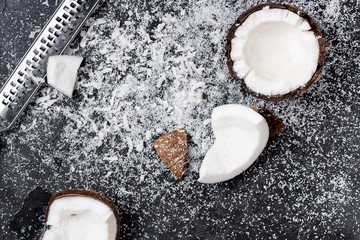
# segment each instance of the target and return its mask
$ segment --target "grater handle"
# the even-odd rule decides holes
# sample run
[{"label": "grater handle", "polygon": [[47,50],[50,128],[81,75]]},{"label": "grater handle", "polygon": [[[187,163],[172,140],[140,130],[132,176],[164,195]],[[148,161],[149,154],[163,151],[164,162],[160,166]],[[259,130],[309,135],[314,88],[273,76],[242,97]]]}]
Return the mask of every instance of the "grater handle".
[{"label": "grater handle", "polygon": [[4,85],[0,91],[0,132],[5,131],[11,128],[29,103],[30,103],[37,92],[45,83],[46,72],[45,70],[48,57],[52,55],[59,55],[63,53],[66,48],[74,39],[87,19],[95,9],[101,0],[64,0],[57,9],[41,31]]}]

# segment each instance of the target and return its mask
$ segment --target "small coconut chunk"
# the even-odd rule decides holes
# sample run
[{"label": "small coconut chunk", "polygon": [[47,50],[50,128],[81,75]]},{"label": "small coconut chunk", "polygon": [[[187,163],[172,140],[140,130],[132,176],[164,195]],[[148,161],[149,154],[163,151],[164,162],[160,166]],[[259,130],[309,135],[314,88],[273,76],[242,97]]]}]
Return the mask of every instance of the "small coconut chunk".
[{"label": "small coconut chunk", "polygon": [[166,134],[160,137],[156,140],[152,144],[160,158],[173,173],[176,176],[181,180],[183,180],[183,176],[187,170],[186,167],[187,161],[185,161],[188,148],[187,141],[187,135],[186,130],[182,128]]},{"label": "small coconut chunk", "polygon": [[51,226],[50,228],[44,232],[42,240],[73,240],[77,239],[92,240],[115,240],[118,229],[116,218],[111,208],[99,200],[85,196],[64,196],[53,201],[49,207],[48,211],[46,224]]},{"label": "small coconut chunk", "polygon": [[73,93],[77,77],[78,70],[83,59],[82,57],[74,56],[59,55],[55,56],[50,56],[48,60],[47,67],[47,83],[56,89],[60,92],[71,98]]},{"label": "small coconut chunk", "polygon": [[224,105],[214,108],[212,115],[212,127],[216,139],[214,144],[207,153],[202,163],[200,170],[200,176],[198,181],[202,183],[214,183],[228,180],[238,175],[250,167],[261,153],[266,145],[269,137],[269,128],[265,119],[259,113],[248,107],[236,104]]},{"label": "small coconut chunk", "polygon": [[257,93],[269,96],[286,94],[301,87],[306,85],[316,71],[319,57],[319,44],[314,32],[311,31],[309,23],[303,18],[289,10],[283,9],[270,9],[266,7],[261,10],[255,12],[249,15],[246,19],[237,29],[234,37],[231,41],[231,49],[230,56],[233,62],[233,68],[237,76],[243,79],[248,88]]}]

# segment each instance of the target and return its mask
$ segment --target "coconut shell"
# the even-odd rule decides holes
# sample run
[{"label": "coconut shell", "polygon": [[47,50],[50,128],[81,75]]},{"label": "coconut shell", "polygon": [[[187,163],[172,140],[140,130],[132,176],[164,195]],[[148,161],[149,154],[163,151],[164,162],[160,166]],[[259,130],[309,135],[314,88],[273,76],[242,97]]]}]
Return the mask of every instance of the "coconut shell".
[{"label": "coconut shell", "polygon": [[[258,98],[269,101],[277,102],[292,98],[297,95],[301,94],[305,92],[311,87],[323,70],[324,61],[326,52],[325,47],[325,43],[322,34],[321,30],[318,26],[314,19],[302,10],[294,6],[286,4],[275,2],[270,3],[264,3],[252,6],[238,17],[234,23],[228,31],[226,38],[226,43],[225,47],[227,58],[227,66],[230,74],[237,80],[242,80],[243,86],[248,93]],[[240,25],[246,20],[248,16],[255,12],[263,9],[265,7],[283,9],[291,11],[303,18],[308,22],[311,28],[309,31],[313,31],[315,36],[318,40],[319,48],[319,53],[318,64],[315,72],[312,76],[310,80],[303,86],[301,86],[297,89],[285,94],[271,95],[267,95],[255,92],[248,87],[243,79],[239,78],[233,68],[233,62],[230,55],[231,51],[231,40],[235,37],[235,32]]]},{"label": "coconut shell", "polygon": [[278,134],[285,128],[285,124],[279,119],[276,117],[275,116],[269,108],[258,108],[257,106],[253,105],[250,106],[250,108],[257,112],[264,117],[269,127],[269,135],[270,137],[274,136]]},{"label": "coconut shell", "polygon": [[176,176],[181,180],[183,180],[183,174],[187,171],[186,166],[187,162],[185,160],[188,148],[187,143],[187,135],[186,130],[182,128],[166,134],[160,137],[152,143],[153,146],[161,159],[173,173]]},{"label": "coconut shell", "polygon": [[[51,204],[56,200],[63,197],[67,197],[80,196],[89,197],[98,200],[108,206],[113,212],[115,216],[116,220],[117,228],[118,226],[116,237],[115,239],[118,239],[120,234],[120,220],[119,211],[118,209],[112,201],[99,193],[91,190],[81,189],[66,189],[53,194],[49,201],[49,203],[45,213],[45,222],[47,222],[49,212]],[[44,230],[40,238],[40,240],[42,240],[46,230]]]}]

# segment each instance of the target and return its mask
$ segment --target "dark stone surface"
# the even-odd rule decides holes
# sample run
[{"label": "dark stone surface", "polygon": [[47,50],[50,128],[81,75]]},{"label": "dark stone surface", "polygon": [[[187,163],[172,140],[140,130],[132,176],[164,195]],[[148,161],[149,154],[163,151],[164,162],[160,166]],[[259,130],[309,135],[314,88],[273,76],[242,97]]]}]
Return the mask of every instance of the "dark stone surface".
[{"label": "dark stone surface", "polygon": [[[135,72],[135,80],[156,81],[151,77],[129,66],[139,64],[154,70],[153,75],[162,73],[156,66],[142,61],[137,52],[128,52],[134,58],[120,62],[130,67],[125,71],[119,69],[115,77],[105,76],[103,89],[78,87],[73,102],[55,94],[60,100],[46,109],[35,103],[30,104],[24,116],[13,129],[0,135],[0,239],[38,239],[44,227],[43,216],[50,194],[65,188],[85,188],[98,191],[111,199],[120,208],[122,225],[121,239],[360,239],[360,175],[359,138],[360,18],[358,1],[297,1],[293,4],[305,10],[320,24],[329,47],[325,65],[325,73],[308,92],[294,99],[277,104],[263,102],[247,95],[226,72],[223,38],[216,43],[210,41],[218,29],[223,36],[238,14],[256,2],[218,1],[157,1],[106,1],[95,14],[83,32],[99,19],[110,22],[116,19],[123,32],[129,35],[145,26],[149,37],[149,47],[162,41],[155,32],[165,14],[191,23],[192,16],[200,21],[186,28],[189,39],[174,31],[179,36],[174,42],[202,40],[196,47],[198,51],[192,60],[197,65],[208,69],[201,76],[207,88],[202,95],[207,102],[184,114],[193,121],[184,120],[181,124],[189,131],[190,169],[184,182],[178,182],[161,163],[151,147],[151,142],[164,132],[160,127],[168,130],[180,123],[150,112],[155,98],[165,99],[172,95],[171,88],[175,78],[169,78],[162,87],[143,94],[135,92],[120,99],[134,109],[138,104],[145,108],[144,118],[130,119],[133,134],[122,125],[118,133],[106,135],[101,146],[91,147],[99,132],[89,130],[93,125],[86,121],[85,127],[76,129],[77,112],[97,102],[101,105],[110,102],[111,90],[125,81],[125,76]],[[286,128],[280,135],[272,138],[259,158],[249,170],[230,181],[213,185],[202,185],[196,182],[201,161],[212,142],[210,125],[203,126],[203,121],[208,118],[214,106],[231,102],[268,106],[286,123]],[[0,8],[0,84],[4,83],[33,40],[30,36],[34,30],[41,28],[59,3],[54,0],[1,0]],[[73,42],[74,52],[87,58],[80,82],[87,83],[97,80],[91,78],[108,59],[98,52],[111,35],[114,25],[100,24],[88,32],[99,34],[99,47],[89,47],[91,40],[87,35],[86,46],[79,47],[80,37]],[[138,140],[134,127],[152,130],[151,138],[144,141],[144,150],[129,151],[134,147],[125,138]],[[100,112],[93,112],[89,117],[98,127],[109,116]],[[168,40],[165,55],[172,65],[171,56],[180,53]],[[128,109],[128,105],[120,105],[119,115],[113,116],[120,119]],[[213,22],[214,26],[200,18],[197,12],[205,9],[203,14]],[[133,40],[138,41],[143,35],[139,33]],[[45,87],[38,98],[47,94]],[[84,141],[76,140],[72,133]],[[144,175],[145,181],[138,179]],[[185,79],[191,79],[190,73]],[[116,161],[108,157],[115,156]]]},{"label": "dark stone surface", "polygon": [[36,187],[35,189],[31,191],[27,197],[25,198],[24,202],[20,211],[16,213],[9,225],[11,231],[16,234],[17,237],[23,239],[36,239],[39,237],[38,233],[39,229],[44,228],[44,214],[45,208],[50,200],[51,194],[45,190],[41,189],[40,187]]}]

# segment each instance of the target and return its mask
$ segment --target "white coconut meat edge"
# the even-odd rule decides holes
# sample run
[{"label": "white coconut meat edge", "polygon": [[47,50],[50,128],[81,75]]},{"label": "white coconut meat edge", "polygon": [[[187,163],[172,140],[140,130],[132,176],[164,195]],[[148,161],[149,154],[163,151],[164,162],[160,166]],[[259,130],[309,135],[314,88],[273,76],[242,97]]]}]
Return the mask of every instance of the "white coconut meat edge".
[{"label": "white coconut meat edge", "polygon": [[47,67],[47,83],[56,89],[60,92],[71,98],[74,90],[75,85],[77,78],[78,70],[83,59],[84,58],[77,56],[57,55],[55,56],[50,56],[48,60]]},{"label": "white coconut meat edge", "polygon": [[245,21],[239,26],[235,32],[235,36],[231,42],[231,49],[230,56],[233,62],[233,68],[238,77],[243,78],[247,86],[256,93],[267,95],[282,95],[290,92],[306,84],[311,78],[315,72],[318,64],[319,50],[318,40],[313,31],[309,31],[311,28],[307,20],[288,10],[282,9],[272,9],[266,7],[261,10],[255,12],[249,15]]},{"label": "white coconut meat edge", "polygon": [[234,104],[229,104],[214,108],[212,115],[212,126],[214,134],[216,138],[214,144],[206,154],[201,166],[198,181],[202,183],[214,183],[228,180],[240,174],[252,165],[261,153],[266,145],[269,137],[269,128],[265,119],[251,108],[242,105]]},{"label": "white coconut meat edge", "polygon": [[62,197],[53,201],[49,210],[46,224],[51,227],[43,234],[43,240],[85,239],[90,240],[115,240],[118,228],[116,218],[111,208],[102,202],[93,198],[84,196],[70,196],[66,197]]}]

